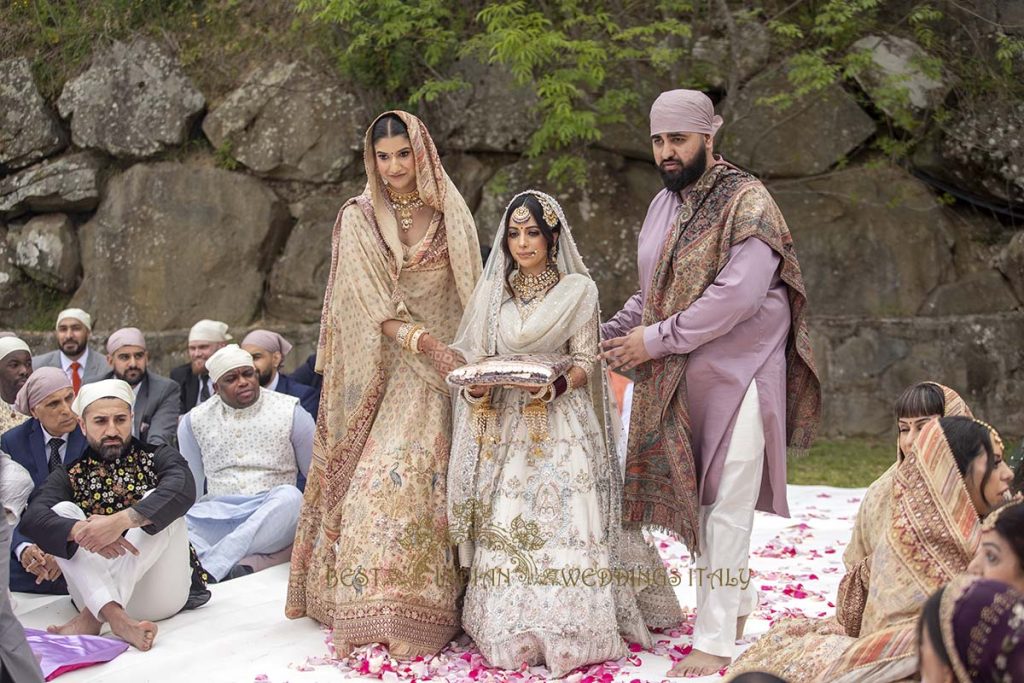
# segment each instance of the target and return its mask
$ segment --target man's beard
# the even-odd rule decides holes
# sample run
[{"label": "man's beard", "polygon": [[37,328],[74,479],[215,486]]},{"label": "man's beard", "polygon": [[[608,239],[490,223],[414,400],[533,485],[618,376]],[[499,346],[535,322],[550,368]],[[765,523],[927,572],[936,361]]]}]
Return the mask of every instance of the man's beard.
[{"label": "man's beard", "polygon": [[206,359],[199,359],[197,360],[191,360],[190,363],[191,371],[193,375],[199,376],[207,373],[205,366]]},{"label": "man's beard", "polygon": [[85,344],[80,343],[73,339],[69,339],[61,344],[61,349],[66,356],[73,357],[80,356],[84,349]]},{"label": "man's beard", "polygon": [[[146,372],[143,370],[134,369],[128,371],[123,375],[116,372],[114,374],[115,378],[119,379],[126,382],[131,386],[135,386],[142,382]],[[137,373],[133,377],[128,373]]]},{"label": "man's beard", "polygon": [[266,371],[266,373],[262,372],[259,373],[259,380],[261,387],[265,387],[269,385],[273,378],[274,370],[271,368]]},{"label": "man's beard", "polygon": [[706,149],[702,146],[696,158],[689,164],[684,164],[680,159],[679,162],[681,169],[675,172],[668,172],[659,167],[659,172],[661,175],[665,188],[671,192],[679,192],[698,180],[702,176],[706,169]]},{"label": "man's beard", "polygon": [[104,445],[101,441],[95,441],[90,440],[88,445],[106,462],[111,462],[115,460],[126,453],[130,445],[129,443],[121,441],[116,444],[108,444]]}]

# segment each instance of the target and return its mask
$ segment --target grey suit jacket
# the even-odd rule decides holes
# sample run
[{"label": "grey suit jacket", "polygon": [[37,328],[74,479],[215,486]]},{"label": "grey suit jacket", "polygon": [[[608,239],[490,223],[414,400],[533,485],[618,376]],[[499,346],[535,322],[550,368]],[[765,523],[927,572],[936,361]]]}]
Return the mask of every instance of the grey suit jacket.
[{"label": "grey suit jacket", "polygon": [[[82,380],[83,384],[94,382],[105,378],[112,371],[106,361],[106,357],[95,349],[90,348],[86,365],[82,374]],[[33,356],[32,360],[33,370],[42,367],[54,367],[61,368],[60,355],[60,350],[54,350],[37,356]]]},{"label": "grey suit jacket", "polygon": [[180,409],[180,386],[173,380],[156,374],[147,370],[138,392],[134,409],[135,428],[141,441],[154,445],[175,445]]}]

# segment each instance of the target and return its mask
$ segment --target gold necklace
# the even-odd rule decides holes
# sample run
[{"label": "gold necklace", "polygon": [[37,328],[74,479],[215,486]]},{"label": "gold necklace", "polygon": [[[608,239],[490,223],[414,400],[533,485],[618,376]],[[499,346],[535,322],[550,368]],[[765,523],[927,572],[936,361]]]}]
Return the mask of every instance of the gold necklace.
[{"label": "gold necklace", "polygon": [[525,274],[518,270],[513,275],[511,279],[511,287],[518,300],[524,305],[530,303],[545,293],[559,281],[559,275],[557,269],[550,263],[541,273],[535,275]]},{"label": "gold necklace", "polygon": [[413,222],[413,211],[426,206],[419,195],[418,190],[414,190],[408,193],[399,193],[393,189],[390,185],[385,185],[388,196],[393,208],[396,212],[403,232],[407,232],[412,228]]}]

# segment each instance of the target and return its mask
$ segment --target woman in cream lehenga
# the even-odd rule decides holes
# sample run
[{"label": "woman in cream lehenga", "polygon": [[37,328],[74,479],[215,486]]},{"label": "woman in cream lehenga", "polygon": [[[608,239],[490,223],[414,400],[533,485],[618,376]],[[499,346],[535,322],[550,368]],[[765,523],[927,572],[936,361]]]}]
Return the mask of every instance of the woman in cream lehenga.
[{"label": "woman in cream lehenga", "polygon": [[473,387],[461,390],[456,400],[452,455],[449,471],[449,525],[464,566],[470,567],[462,624],[491,665],[512,669],[544,662],[556,678],[581,665],[619,658],[626,653],[625,640],[650,645],[646,624],[664,626],[677,624],[682,614],[671,588],[662,580],[659,585],[636,585],[640,568],[649,577],[662,567],[655,551],[644,544],[639,532],[623,533],[620,520],[621,486],[618,460],[608,441],[604,375],[598,354],[598,292],[580,257],[561,208],[549,195],[531,191],[516,195],[504,213],[485,272],[474,293],[453,346],[471,363],[486,357],[509,354],[563,354],[571,356],[572,368],[541,390]]},{"label": "woman in cream lehenga", "polygon": [[[966,570],[978,545],[981,532],[981,518],[1008,498],[1012,473],[1002,459],[1003,445],[994,429],[969,417],[951,416],[925,423],[910,452],[898,462],[891,474],[891,498],[884,513],[875,522],[881,529],[868,556],[844,578],[840,591],[838,618],[823,620],[802,618],[779,621],[737,660],[730,673],[765,671],[781,676],[792,683],[883,683],[913,678],[917,675],[916,618],[928,595]],[[843,593],[862,591],[860,601]],[[848,632],[846,625],[856,625],[857,633]]]},{"label": "woman in cream lehenga", "polygon": [[334,229],[331,271],[323,310],[316,368],[325,375],[312,463],[293,551],[286,613],[291,619],[307,615],[331,627],[337,652],[344,657],[356,646],[376,642],[387,644],[393,656],[407,658],[436,653],[459,633],[458,598],[462,588],[446,522],[446,479],[451,433],[451,400],[444,378],[456,363],[445,342],[453,338],[481,269],[475,225],[466,204],[444,170],[425,125],[413,115],[398,111],[380,115],[366,133],[364,159],[368,182],[364,192],[343,205]]}]

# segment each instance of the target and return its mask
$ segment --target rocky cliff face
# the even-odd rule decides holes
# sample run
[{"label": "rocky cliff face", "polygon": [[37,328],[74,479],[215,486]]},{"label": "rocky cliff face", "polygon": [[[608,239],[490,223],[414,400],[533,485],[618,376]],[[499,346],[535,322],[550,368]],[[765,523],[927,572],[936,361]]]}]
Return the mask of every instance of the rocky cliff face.
[{"label": "rocky cliff face", "polygon": [[[0,60],[0,328],[46,327],[49,315],[69,301],[94,313],[97,342],[122,324],[146,329],[159,370],[182,361],[186,328],[199,317],[222,318],[240,330],[256,324],[279,329],[298,343],[289,366],[313,349],[329,261],[331,231],[339,206],[364,187],[359,149],[370,117],[356,90],[300,61],[271,61],[240,75],[235,89],[213,98],[198,91],[172,49],[150,39],[98,48],[88,69],[68,82],[55,103],[43,101],[24,58]],[[931,378],[958,388],[981,416],[1013,435],[1024,432],[1024,236],[1012,223],[948,198],[915,176],[915,169],[1003,206],[1024,199],[1024,162],[1020,158],[1021,102],[1004,111],[964,111],[911,170],[890,166],[865,150],[878,131],[886,102],[871,100],[888,77],[907,83],[921,117],[946,95],[947,85],[913,66],[921,47],[886,35],[864,39],[874,67],[855,80],[797,100],[785,111],[766,105],[766,99],[791,89],[771,54],[764,28],[746,24],[738,89],[719,102],[729,118],[718,142],[721,153],[763,177],[793,231],[812,306],[812,333],[825,383],[825,435],[890,434],[892,399],[909,383]],[[601,292],[602,309],[609,316],[636,290],[635,239],[651,198],[662,186],[649,157],[645,115],[608,130],[599,146],[583,152],[589,179],[585,188],[552,188],[544,162],[522,156],[537,122],[529,112],[530,92],[518,92],[510,109],[508,75],[480,64],[457,66],[471,87],[445,106],[431,105],[423,114],[436,137],[447,169],[474,212],[482,244],[489,244],[508,198],[531,186],[557,194]],[[727,50],[718,36],[697,36],[693,55],[716,88],[727,84],[715,68]],[[39,351],[53,346],[51,334],[26,334]]]}]

